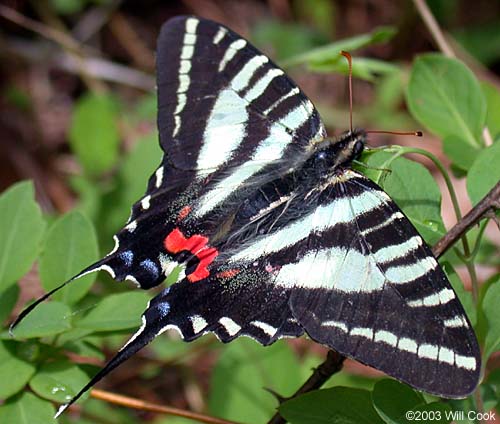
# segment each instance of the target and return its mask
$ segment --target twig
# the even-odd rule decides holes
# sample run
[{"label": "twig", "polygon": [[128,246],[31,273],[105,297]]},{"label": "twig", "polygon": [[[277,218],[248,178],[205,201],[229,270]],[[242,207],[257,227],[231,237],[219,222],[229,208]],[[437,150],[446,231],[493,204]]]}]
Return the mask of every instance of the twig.
[{"label": "twig", "polygon": [[78,68],[80,76],[90,89],[97,92],[106,92],[106,86],[99,80],[91,78],[87,73],[85,62],[85,56],[83,53],[83,46],[75,40],[68,34],[62,31],[40,23],[19,13],[15,10],[0,4],[0,16],[23,27],[59,44],[75,62]]},{"label": "twig", "polygon": [[464,234],[472,227],[476,224],[490,211],[496,209],[500,209],[500,182],[498,182],[482,200],[470,211],[436,243],[432,249],[435,256],[439,257],[447,250]]},{"label": "twig", "polygon": [[7,39],[5,47],[9,53],[17,56],[29,61],[49,61],[51,67],[62,69],[67,72],[78,74],[80,73],[80,66],[84,66],[88,75],[97,79],[128,86],[149,92],[155,88],[155,81],[154,77],[142,71],[101,58],[95,57],[87,57],[81,61],[76,61],[74,57],[65,51],[55,50],[52,46],[42,42],[29,42],[17,39]]},{"label": "twig", "polygon": [[[342,355],[335,351],[329,350],[325,361],[316,368],[306,382],[290,397],[283,400],[284,401],[294,398],[302,394],[318,389],[333,375],[341,370],[343,363],[346,358]],[[287,421],[277,412],[270,420],[267,424],[283,424]]]},{"label": "twig", "polygon": [[182,417],[209,424],[239,424],[238,422],[226,420],[202,414],[176,408],[163,406],[148,402],[98,389],[93,389],[89,395],[94,398],[118,405],[120,405],[140,410],[167,414]]},{"label": "twig", "polygon": [[[457,57],[454,51],[448,42],[432,13],[424,0],[413,0],[414,4],[426,26],[430,32],[438,47],[444,55],[451,58],[455,58]],[[492,145],[493,141],[491,134],[487,126],[484,126],[482,133],[483,139],[486,146]]]}]

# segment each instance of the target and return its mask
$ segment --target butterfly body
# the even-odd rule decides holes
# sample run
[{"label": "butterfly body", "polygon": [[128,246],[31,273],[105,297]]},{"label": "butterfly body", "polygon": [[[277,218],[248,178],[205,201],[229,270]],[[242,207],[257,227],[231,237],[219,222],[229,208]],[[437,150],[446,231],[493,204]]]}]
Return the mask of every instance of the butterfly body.
[{"label": "butterfly body", "polygon": [[244,334],[267,346],[282,337],[296,337],[306,333],[310,338],[341,353],[383,371],[419,389],[447,397],[465,397],[476,387],[480,372],[479,348],[472,327],[448,280],[431,251],[402,211],[379,186],[351,168],[351,163],[362,154],[367,135],[361,130],[348,132],[335,139],[329,139],[316,109],[289,77],[262,53],[228,28],[203,18],[180,16],[164,24],[158,42],[158,126],[164,158],[149,180],[145,196],[133,206],[129,221],[115,237],[116,246],[110,254],[81,273],[104,269],[118,280],[132,280],[144,289],[159,285],[178,265],[183,268],[177,282],[152,299],[142,317],[142,326],[112,360],[84,387],[77,397],[165,330],[175,328],[187,342],[211,331],[224,343]]}]

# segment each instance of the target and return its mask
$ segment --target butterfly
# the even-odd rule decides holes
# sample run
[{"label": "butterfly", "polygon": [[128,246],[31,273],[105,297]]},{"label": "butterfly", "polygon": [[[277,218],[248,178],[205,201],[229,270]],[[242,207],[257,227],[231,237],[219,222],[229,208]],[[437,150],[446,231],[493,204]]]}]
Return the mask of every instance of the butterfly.
[{"label": "butterfly", "polygon": [[144,290],[160,285],[176,269],[181,268],[177,283],[165,288],[149,302],[138,331],[71,401],[60,409],[59,414],[103,377],[169,328],[177,330],[186,342],[211,332],[224,342],[247,335],[265,346],[285,337],[298,337],[306,333],[312,340],[384,372],[420,390],[449,398],[464,397],[475,389],[480,375],[480,353],[473,329],[444,272],[423,239],[392,199],[377,185],[350,166],[362,154],[367,136],[363,130],[348,131],[334,139],[328,137],[316,108],[288,76],[266,56],[230,29],[213,21],[191,16],[180,16],[167,21],[161,29],[157,51],[158,124],[163,160],[150,178],[145,195],[134,205],[128,223],[114,236],[115,248],[105,257],[48,294],[21,314],[16,323],[41,301],[66,284],[87,273],[105,269],[116,281],[130,280]]}]

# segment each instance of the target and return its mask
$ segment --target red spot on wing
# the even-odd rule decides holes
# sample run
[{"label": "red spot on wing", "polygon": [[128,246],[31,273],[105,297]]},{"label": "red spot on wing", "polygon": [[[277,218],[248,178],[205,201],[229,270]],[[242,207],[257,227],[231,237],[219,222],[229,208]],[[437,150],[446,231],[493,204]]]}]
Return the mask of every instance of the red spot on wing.
[{"label": "red spot on wing", "polygon": [[188,281],[193,282],[199,281],[209,276],[210,274],[207,268],[213,261],[218,254],[217,248],[208,247],[208,238],[201,235],[196,234],[188,238],[185,237],[181,230],[176,228],[167,235],[164,241],[164,245],[167,251],[174,254],[184,251],[188,251],[198,258],[199,262],[194,271],[187,276]]},{"label": "red spot on wing", "polygon": [[228,270],[222,271],[216,274],[216,277],[219,278],[231,278],[237,275],[240,271],[239,269],[230,269]]},{"label": "red spot on wing", "polygon": [[179,222],[183,220],[183,219],[187,217],[187,216],[190,212],[191,211],[191,207],[189,206],[184,206],[179,213],[177,218],[177,222]]}]

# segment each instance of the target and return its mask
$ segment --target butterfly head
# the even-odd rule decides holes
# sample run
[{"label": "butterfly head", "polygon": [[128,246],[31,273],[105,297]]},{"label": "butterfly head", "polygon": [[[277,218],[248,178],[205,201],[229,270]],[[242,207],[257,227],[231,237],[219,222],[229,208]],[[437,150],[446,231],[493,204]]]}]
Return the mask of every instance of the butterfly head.
[{"label": "butterfly head", "polygon": [[364,130],[354,129],[356,130],[346,132],[334,139],[325,139],[319,147],[314,155],[315,162],[319,162],[315,165],[320,168],[327,169],[331,171],[338,169],[340,167],[349,167],[353,160],[359,159],[364,149],[367,136]]}]

